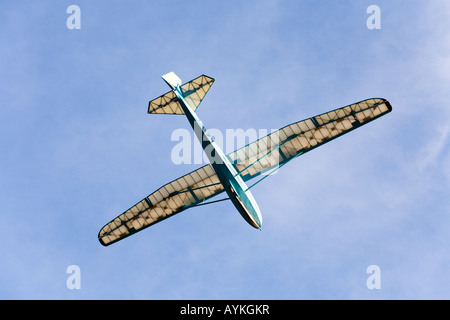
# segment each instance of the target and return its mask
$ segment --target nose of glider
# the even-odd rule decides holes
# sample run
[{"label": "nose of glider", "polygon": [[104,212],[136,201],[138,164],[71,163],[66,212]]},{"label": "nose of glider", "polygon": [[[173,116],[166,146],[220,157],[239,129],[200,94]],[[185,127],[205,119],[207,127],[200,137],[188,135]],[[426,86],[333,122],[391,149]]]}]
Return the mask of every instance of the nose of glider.
[{"label": "nose of glider", "polygon": [[253,197],[251,193],[248,196],[249,199],[253,208],[253,210],[251,210],[251,214],[254,222],[254,227],[261,230],[262,224],[262,217],[261,212],[258,205],[256,201]]}]

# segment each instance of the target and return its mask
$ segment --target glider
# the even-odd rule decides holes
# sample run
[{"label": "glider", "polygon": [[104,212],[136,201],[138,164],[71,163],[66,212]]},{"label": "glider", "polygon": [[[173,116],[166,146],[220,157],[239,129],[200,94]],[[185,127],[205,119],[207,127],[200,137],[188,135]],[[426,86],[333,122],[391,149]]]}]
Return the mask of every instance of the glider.
[{"label": "glider", "polygon": [[[99,231],[98,238],[102,245],[107,246],[185,210],[197,206],[230,199],[237,210],[248,223],[255,228],[260,229],[262,224],[261,212],[249,189],[254,185],[295,158],[386,114],[392,110],[390,103],[383,98],[371,98],[288,125],[229,154],[225,155],[198,117],[196,111],[215,80],[209,76],[203,75],[184,84],[174,72],[161,76],[172,90],[149,102],[148,114],[170,114],[185,115],[209,159],[210,163],[163,186],[108,223]],[[223,192],[227,194],[228,198],[207,202],[211,198]],[[263,175],[264,176],[249,188],[246,184],[247,180]]]}]

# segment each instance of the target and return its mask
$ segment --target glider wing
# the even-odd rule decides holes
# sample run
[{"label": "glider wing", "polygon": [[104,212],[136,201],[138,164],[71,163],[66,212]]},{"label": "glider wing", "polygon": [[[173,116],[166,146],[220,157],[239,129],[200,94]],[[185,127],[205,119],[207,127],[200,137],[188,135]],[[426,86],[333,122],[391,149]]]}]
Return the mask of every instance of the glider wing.
[{"label": "glider wing", "polygon": [[231,162],[242,177],[245,182],[269,170],[278,168],[296,157],[309,151],[330,141],[386,114],[392,110],[390,103],[386,99],[373,98],[327,112],[292,124],[282,128],[227,155]]},{"label": "glider wing", "polygon": [[165,219],[174,215],[188,208],[198,204],[220,193],[224,190],[212,166],[208,164],[163,186],[111,221],[102,228],[98,235],[99,241],[105,246],[109,245]]}]

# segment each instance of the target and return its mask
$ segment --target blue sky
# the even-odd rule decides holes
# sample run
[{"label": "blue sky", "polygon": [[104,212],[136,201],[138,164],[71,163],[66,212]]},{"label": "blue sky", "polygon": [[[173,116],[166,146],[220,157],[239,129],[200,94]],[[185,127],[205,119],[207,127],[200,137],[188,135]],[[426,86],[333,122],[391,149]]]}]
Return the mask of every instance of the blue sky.
[{"label": "blue sky", "polygon": [[[0,299],[450,299],[449,253],[450,204],[447,196],[450,185],[450,115],[448,86],[450,79],[450,5],[445,0],[425,1],[126,1],[3,1],[0,5],[0,195],[1,233]],[[229,202],[191,209],[105,249],[97,241],[98,230],[107,222],[167,182],[195,169],[200,165],[176,165],[171,162],[172,131],[189,126],[183,116],[146,115],[147,102],[169,90],[159,76],[174,70],[185,82],[203,73],[217,79],[197,113],[207,127],[223,130],[236,128],[273,129],[371,97],[387,98],[394,112],[289,163],[279,172],[252,189],[265,221],[261,232],[249,227]],[[81,10],[81,30],[68,30],[66,8],[75,3]],[[381,30],[368,30],[366,8],[374,4],[381,8]],[[381,271],[381,290],[368,290],[366,268],[377,264]],[[68,290],[66,268],[75,264],[81,269],[81,289]]]}]

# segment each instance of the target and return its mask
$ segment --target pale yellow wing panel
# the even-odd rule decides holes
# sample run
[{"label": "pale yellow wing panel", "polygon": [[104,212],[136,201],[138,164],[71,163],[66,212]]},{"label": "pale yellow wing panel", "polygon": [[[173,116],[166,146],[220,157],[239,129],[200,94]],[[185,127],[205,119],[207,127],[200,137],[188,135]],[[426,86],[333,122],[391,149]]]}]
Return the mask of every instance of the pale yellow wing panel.
[{"label": "pale yellow wing panel", "polygon": [[359,127],[377,118],[386,114],[392,110],[390,103],[386,99],[375,98],[366,100],[322,114],[317,116],[294,123],[272,133],[234,152],[227,155],[244,180],[244,182],[268,170],[276,168],[286,163],[294,158]]},{"label": "pale yellow wing panel", "polygon": [[198,107],[208,91],[211,87],[215,80],[213,78],[203,75],[181,86],[182,92],[185,99],[193,109],[195,111]]},{"label": "pale yellow wing panel", "polygon": [[211,165],[206,165],[163,186],[111,221],[100,230],[98,237],[101,243],[106,246],[111,244],[182,211],[199,203],[223,191],[223,187]]},{"label": "pale yellow wing panel", "polygon": [[[195,111],[211,87],[215,80],[205,75],[203,75],[182,85],[181,88],[183,96],[191,108]],[[153,114],[175,114],[180,115],[184,114],[181,106],[174,92],[171,91],[149,102],[148,113]]]},{"label": "pale yellow wing panel", "polygon": [[149,102],[148,113],[159,114],[176,114],[180,115],[184,114],[181,106],[178,101],[177,97],[173,91],[171,91]]}]

